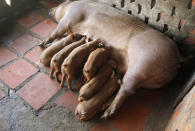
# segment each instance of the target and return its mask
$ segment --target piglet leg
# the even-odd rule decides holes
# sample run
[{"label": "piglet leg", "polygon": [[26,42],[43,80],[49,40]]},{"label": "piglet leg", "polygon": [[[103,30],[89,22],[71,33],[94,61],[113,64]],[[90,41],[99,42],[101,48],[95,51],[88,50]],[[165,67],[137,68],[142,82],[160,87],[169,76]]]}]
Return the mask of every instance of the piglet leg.
[{"label": "piglet leg", "polygon": [[45,40],[41,43],[40,44],[41,47],[47,47],[48,44],[52,42],[56,39],[62,37],[65,33],[69,34],[73,31],[71,30],[73,26],[83,21],[84,19],[83,20],[83,15],[77,15],[79,14],[75,11],[71,12],[73,13],[65,13],[63,17],[60,21],[57,27],[51,35]]},{"label": "piglet leg", "polygon": [[62,75],[62,79],[60,85],[61,89],[63,87],[66,79],[66,76],[63,69],[62,72],[63,70]]},{"label": "piglet leg", "polygon": [[54,69],[55,68],[51,68],[51,70],[49,76],[51,79],[53,77]]},{"label": "piglet leg", "polygon": [[56,70],[54,74],[55,80],[58,82],[60,82],[59,77],[60,71],[58,70]]}]

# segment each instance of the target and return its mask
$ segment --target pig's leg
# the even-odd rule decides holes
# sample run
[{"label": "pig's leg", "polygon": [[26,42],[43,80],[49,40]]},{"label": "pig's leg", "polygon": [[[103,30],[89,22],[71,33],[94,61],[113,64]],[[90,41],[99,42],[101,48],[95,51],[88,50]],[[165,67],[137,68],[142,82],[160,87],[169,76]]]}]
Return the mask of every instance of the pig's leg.
[{"label": "pig's leg", "polygon": [[110,117],[118,111],[118,110],[124,102],[128,96],[132,95],[133,93],[134,95],[135,90],[137,87],[139,83],[139,79],[133,75],[132,75],[130,71],[127,71],[123,79],[123,82],[119,91],[111,104],[108,108],[104,113],[101,118],[105,119]]},{"label": "pig's leg", "polygon": [[53,77],[54,69],[54,67],[52,65],[51,68],[49,76],[51,79]]},{"label": "pig's leg", "polygon": [[48,47],[48,45],[56,39],[57,39],[63,36],[64,33],[67,32],[68,28],[69,29],[67,25],[65,26],[65,24],[62,24],[64,25],[63,27],[62,25],[60,22],[57,27],[51,34],[50,36],[49,34],[49,37],[39,44],[39,46],[44,47]]},{"label": "pig's leg", "polygon": [[68,87],[71,91],[72,90],[71,85],[72,77],[68,75],[67,77],[67,81]]},{"label": "pig's leg", "polygon": [[67,11],[67,12],[60,21],[57,27],[51,35],[45,40],[41,43],[40,42],[40,46],[45,47],[47,47],[47,43],[48,44],[52,42],[56,39],[61,37],[66,33],[70,34],[72,32],[71,29],[71,28],[75,26],[79,23],[83,21],[84,19],[83,20],[84,16],[80,14],[82,13],[78,11],[80,10],[70,10],[72,11]]},{"label": "pig's leg", "polygon": [[64,70],[62,68],[62,78],[60,86],[62,88],[64,85],[66,78],[65,80],[66,76]]},{"label": "pig's leg", "polygon": [[58,78],[60,71],[58,70],[56,70],[54,74],[54,76],[57,82],[60,82],[59,77]]}]

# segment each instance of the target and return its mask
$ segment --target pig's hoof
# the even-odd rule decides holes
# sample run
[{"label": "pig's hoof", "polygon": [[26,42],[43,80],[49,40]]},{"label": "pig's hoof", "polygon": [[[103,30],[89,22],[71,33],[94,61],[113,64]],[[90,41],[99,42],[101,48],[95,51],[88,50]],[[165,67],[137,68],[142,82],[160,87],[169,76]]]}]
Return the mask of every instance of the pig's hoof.
[{"label": "pig's hoof", "polygon": [[49,43],[49,40],[47,39],[38,44],[38,46],[43,47],[41,48],[46,48],[50,46],[52,43]]},{"label": "pig's hoof", "polygon": [[116,112],[116,108],[111,105],[104,113],[101,117],[101,119],[107,119],[112,117]]},{"label": "pig's hoof", "polygon": [[44,48],[44,41],[43,41],[37,45],[40,46],[42,48]]}]

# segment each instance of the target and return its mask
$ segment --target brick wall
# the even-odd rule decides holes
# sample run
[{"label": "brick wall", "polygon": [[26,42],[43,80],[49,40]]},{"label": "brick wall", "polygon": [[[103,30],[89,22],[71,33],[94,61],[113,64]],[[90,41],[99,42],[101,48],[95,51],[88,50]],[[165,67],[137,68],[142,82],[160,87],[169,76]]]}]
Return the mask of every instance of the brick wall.
[{"label": "brick wall", "polygon": [[121,9],[130,14],[137,17],[146,23],[159,30],[162,32],[167,34],[172,38],[178,42],[181,43],[195,44],[195,0],[98,0],[98,1],[107,3],[117,8]]}]

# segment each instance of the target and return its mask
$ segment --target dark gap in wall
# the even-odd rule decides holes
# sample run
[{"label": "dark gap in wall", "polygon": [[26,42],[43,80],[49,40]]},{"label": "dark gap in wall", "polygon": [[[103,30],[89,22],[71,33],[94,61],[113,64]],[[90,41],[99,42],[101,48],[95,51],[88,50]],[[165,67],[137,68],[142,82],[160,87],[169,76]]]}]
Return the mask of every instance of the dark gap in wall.
[{"label": "dark gap in wall", "polygon": [[135,2],[135,0],[130,0],[130,3]]},{"label": "dark gap in wall", "polygon": [[137,14],[140,14],[142,9],[142,7],[139,3],[138,6],[138,10]]},{"label": "dark gap in wall", "polygon": [[130,10],[128,10],[128,14],[132,14],[132,11]]},{"label": "dark gap in wall", "polygon": [[176,8],[177,7],[173,6],[171,16],[175,15],[175,12]]},{"label": "dark gap in wall", "polygon": [[125,7],[124,6],[124,4],[125,0],[121,0],[121,8]]},{"label": "dark gap in wall", "polygon": [[169,37],[173,40],[174,39],[174,35],[170,34]]},{"label": "dark gap in wall", "polygon": [[191,9],[192,7],[192,0],[189,0],[189,2],[187,6],[188,9]]},{"label": "dark gap in wall", "polygon": [[111,6],[115,8],[117,6],[115,4],[111,4],[113,5]]},{"label": "dark gap in wall", "polygon": [[161,13],[158,13],[157,17],[156,22],[160,21],[161,17]]},{"label": "dark gap in wall", "polygon": [[181,28],[181,21],[180,19],[178,26],[178,29],[180,32]]},{"label": "dark gap in wall", "polygon": [[164,24],[163,31],[162,30],[163,33],[167,31],[169,30],[167,29],[169,29],[167,24]]},{"label": "dark gap in wall", "polygon": [[151,9],[155,6],[156,2],[156,0],[151,0]]},{"label": "dark gap in wall", "polygon": [[148,24],[149,20],[149,18],[145,16],[145,23]]}]

